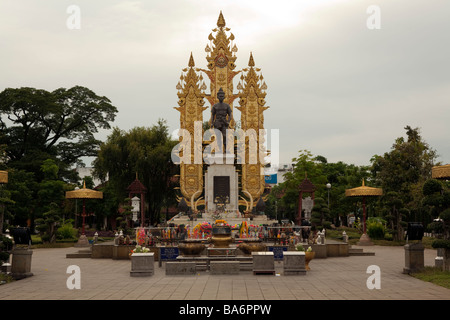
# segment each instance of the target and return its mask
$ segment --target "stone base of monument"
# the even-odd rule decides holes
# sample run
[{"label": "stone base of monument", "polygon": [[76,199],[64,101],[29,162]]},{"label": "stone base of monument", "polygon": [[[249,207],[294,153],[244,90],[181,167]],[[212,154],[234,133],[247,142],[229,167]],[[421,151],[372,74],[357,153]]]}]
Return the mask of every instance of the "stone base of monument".
[{"label": "stone base of monument", "polygon": [[238,261],[211,261],[210,264],[210,273],[214,275],[229,274],[239,274],[240,268],[240,262]]},{"label": "stone base of monument", "polygon": [[195,275],[196,273],[196,262],[166,262],[165,265],[165,274],[168,275]]},{"label": "stone base of monument", "polygon": [[283,253],[283,267],[284,275],[305,275],[306,273],[305,262],[305,252],[299,251],[288,251]]},{"label": "stone base of monument", "polygon": [[13,278],[17,280],[33,276],[33,273],[31,273],[31,260],[33,251],[26,248],[16,248],[12,250],[11,274]]},{"label": "stone base of monument", "polygon": [[416,272],[420,271],[424,269],[424,245],[420,242],[418,243],[412,243],[404,245],[405,255],[405,268],[403,269],[403,273],[407,274]]},{"label": "stone base of monument", "polygon": [[273,252],[252,252],[253,266],[253,273],[254,275],[259,274],[268,274],[275,275],[275,271],[274,254]]},{"label": "stone base of monument", "polygon": [[214,248],[207,248],[207,256],[236,256],[236,252],[237,250],[238,249],[229,247],[230,248],[216,248],[212,247]]},{"label": "stone base of monument", "polygon": [[369,236],[365,233],[361,236],[361,237],[358,243],[356,244],[359,246],[370,246],[374,245]]},{"label": "stone base of monument", "polygon": [[152,276],[154,273],[154,253],[133,253],[131,256],[131,267],[130,276],[135,277],[139,277]]}]

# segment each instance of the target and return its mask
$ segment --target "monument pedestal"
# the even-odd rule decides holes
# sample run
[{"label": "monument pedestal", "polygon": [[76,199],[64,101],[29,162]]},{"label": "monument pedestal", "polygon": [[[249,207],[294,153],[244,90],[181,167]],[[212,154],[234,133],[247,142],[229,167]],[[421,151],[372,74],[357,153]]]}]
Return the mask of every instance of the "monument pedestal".
[{"label": "monument pedestal", "polygon": [[227,197],[228,201],[225,205],[226,211],[239,212],[238,201],[239,192],[238,183],[238,174],[234,165],[234,155],[222,154],[215,154],[208,157],[208,163],[210,163],[205,174],[205,196],[206,210],[210,212],[214,212],[218,209],[216,201],[217,197]]}]

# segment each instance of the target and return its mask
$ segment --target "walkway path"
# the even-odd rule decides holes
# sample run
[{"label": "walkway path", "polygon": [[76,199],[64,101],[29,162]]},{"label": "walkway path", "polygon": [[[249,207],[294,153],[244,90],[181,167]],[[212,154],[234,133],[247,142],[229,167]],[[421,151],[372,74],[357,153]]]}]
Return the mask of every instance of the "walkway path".
[{"label": "walkway path", "polygon": [[[450,290],[412,277],[402,273],[404,266],[404,247],[364,247],[365,251],[375,252],[375,256],[361,256],[339,257],[312,260],[310,264],[311,270],[302,276],[286,276],[282,274],[281,263],[277,263],[278,276],[254,275],[249,271],[243,271],[238,275],[229,275],[219,276],[200,271],[196,276],[166,276],[164,268],[155,263],[155,275],[143,278],[130,277],[130,260],[94,259],[85,258],[69,259],[65,257],[67,253],[77,252],[79,248],[51,249],[34,249],[32,259],[32,277],[24,279],[0,286],[0,300],[34,299],[71,300],[118,300],[122,299],[139,300],[185,300],[288,300],[292,299],[305,300],[317,299],[326,300],[390,300],[394,299],[409,300],[450,300]],[[66,269],[71,265],[78,265],[81,271],[81,289],[68,290],[66,283],[69,276]],[[366,269],[373,264],[379,266],[381,271],[381,289],[368,289],[366,283],[369,276]],[[436,251],[426,249],[425,254],[425,265],[434,265]]]}]

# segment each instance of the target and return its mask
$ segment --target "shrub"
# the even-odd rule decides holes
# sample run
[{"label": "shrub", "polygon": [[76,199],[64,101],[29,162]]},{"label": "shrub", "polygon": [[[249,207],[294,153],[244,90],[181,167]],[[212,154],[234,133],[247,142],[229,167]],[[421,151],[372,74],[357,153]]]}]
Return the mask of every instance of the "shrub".
[{"label": "shrub", "polygon": [[450,240],[441,239],[437,239],[433,241],[432,246],[433,248],[438,249],[436,248],[441,248],[450,249]]},{"label": "shrub", "polygon": [[67,223],[58,228],[56,235],[58,239],[72,239],[76,237],[77,230],[73,228],[72,224],[71,223]]},{"label": "shrub", "polygon": [[326,229],[331,229],[331,227],[332,223],[328,221],[323,221],[323,227]]},{"label": "shrub", "polygon": [[384,239],[385,235],[385,229],[382,223],[373,221],[375,222],[369,222],[367,225],[367,232],[370,238],[375,239]]},{"label": "shrub", "polygon": [[433,221],[427,225],[427,232],[433,232],[437,234],[439,234],[443,233],[444,229],[444,225],[443,221]]}]

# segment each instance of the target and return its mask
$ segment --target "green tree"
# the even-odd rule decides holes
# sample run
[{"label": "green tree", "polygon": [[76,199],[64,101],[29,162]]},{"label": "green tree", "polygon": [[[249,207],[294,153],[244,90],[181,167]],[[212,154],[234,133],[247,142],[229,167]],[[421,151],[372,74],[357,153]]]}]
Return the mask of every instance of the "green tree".
[{"label": "green tree", "polygon": [[329,227],[331,218],[329,209],[327,203],[324,199],[319,197],[320,198],[315,198],[314,203],[314,205],[312,209],[311,218],[311,222],[314,227]]},{"label": "green tree", "polygon": [[402,199],[398,193],[393,191],[388,191],[382,198],[382,203],[384,206],[383,215],[390,225],[389,231],[392,235],[394,241],[399,241],[403,239],[403,234],[404,228],[408,225],[405,221],[409,214],[409,210],[405,207]]},{"label": "green tree", "polygon": [[[427,208],[429,217],[430,217],[429,222],[430,222],[427,227],[433,231],[438,232],[438,233],[443,232],[444,236],[448,237],[448,233],[450,222],[450,217],[448,212],[450,207],[450,191],[444,182],[439,181],[435,179],[428,179],[424,184],[422,190],[424,198],[423,196],[422,204]],[[435,221],[431,222],[431,219],[435,219],[440,218]]]},{"label": "green tree", "polygon": [[[138,172],[139,179],[148,190],[145,196],[149,213],[150,223],[159,223],[161,209],[168,198],[175,202],[175,194],[173,176],[177,173],[178,167],[171,160],[171,152],[177,141],[172,140],[168,132],[168,128],[165,121],[159,120],[157,124],[149,128],[139,127],[134,128],[127,132],[114,128],[113,132],[101,146],[97,157],[94,161],[94,175],[105,182],[107,176],[110,190],[116,195],[114,199],[123,199],[128,196],[126,190]],[[116,208],[121,204],[117,202]]]},{"label": "green tree", "polygon": [[36,228],[40,233],[41,238],[44,243],[52,243],[56,242],[56,233],[58,224],[61,218],[61,210],[58,204],[52,202],[48,207],[48,211],[44,212],[41,218],[36,219]]},{"label": "green tree", "polygon": [[7,190],[5,189],[3,185],[0,185],[0,235],[3,234],[4,224],[5,209],[7,205],[11,205],[15,203],[11,198],[11,193]]},{"label": "green tree", "polygon": [[[292,172],[288,172],[284,175],[285,181],[272,189],[272,194],[276,192],[278,196],[268,197],[272,207],[276,199],[278,211],[282,213],[286,212],[291,220],[294,220],[298,213],[298,208],[299,186],[306,177],[316,186],[315,195],[316,198],[326,199],[326,204],[328,207],[328,192],[329,194],[329,214],[327,214],[327,220],[332,223],[339,224],[341,220],[346,224],[346,215],[354,210],[355,206],[354,200],[345,197],[345,189],[352,188],[361,185],[362,179],[368,179],[370,175],[369,167],[365,166],[358,166],[342,162],[332,163],[328,162],[326,158],[322,156],[314,156],[309,150],[301,150],[298,157],[292,160],[294,168]],[[327,183],[331,183],[331,189],[326,188]]]},{"label": "green tree", "polygon": [[[376,183],[383,188],[383,192],[387,195],[393,192],[396,197],[381,197],[379,204],[383,208],[391,208],[382,212],[387,215],[386,219],[390,221],[394,239],[401,239],[403,226],[410,221],[416,221],[426,225],[430,222],[431,218],[429,211],[422,201],[424,196],[422,191],[424,184],[431,176],[431,168],[435,165],[436,153],[421,137],[419,128],[412,128],[406,125],[406,139],[402,137],[397,138],[390,151],[385,153],[383,156],[376,155],[371,159],[372,165],[371,170]],[[397,203],[394,207],[393,202]]]},{"label": "green tree", "polygon": [[446,209],[450,207],[450,191],[445,187],[443,183],[435,179],[428,179],[423,185],[422,191],[424,196],[422,202],[425,205],[429,207],[431,217],[438,217],[441,212]]},{"label": "green tree", "polygon": [[95,156],[101,142],[93,136],[100,128],[109,129],[117,111],[108,98],[99,96],[89,89],[81,86],[76,86],[69,89],[62,88],[49,92],[45,90],[26,87],[22,88],[8,88],[0,93],[0,128],[4,134],[0,136],[0,145],[4,144],[9,167],[34,172],[39,182],[40,178],[40,164],[47,159],[52,159],[57,162],[59,167],[64,170],[65,175],[70,176],[70,166],[76,163],[80,163],[80,158],[86,156]]},{"label": "green tree", "polygon": [[36,205],[36,195],[38,188],[38,184],[35,180],[33,173],[22,170],[10,169],[9,172],[9,180],[7,186],[11,199],[14,203],[10,204],[5,207],[5,219],[9,220],[11,224],[25,226],[29,218],[31,217]]},{"label": "green tree", "polygon": [[411,191],[419,184],[423,184],[427,179],[431,178],[431,168],[433,167],[436,157],[436,152],[421,138],[419,128],[412,129],[409,125],[405,127],[407,138],[406,140],[402,137],[397,138],[390,151],[381,156],[376,155],[371,159],[373,175],[376,179],[377,184],[381,186],[385,192],[393,191],[398,193],[406,207],[411,211],[415,210],[414,201],[414,193]]}]

